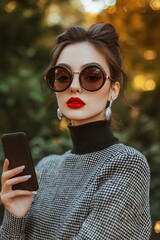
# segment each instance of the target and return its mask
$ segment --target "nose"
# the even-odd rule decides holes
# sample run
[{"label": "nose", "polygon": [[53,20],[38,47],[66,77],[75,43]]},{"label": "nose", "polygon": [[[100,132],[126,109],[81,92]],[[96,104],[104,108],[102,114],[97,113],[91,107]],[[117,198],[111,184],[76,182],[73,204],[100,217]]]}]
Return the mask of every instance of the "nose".
[{"label": "nose", "polygon": [[73,72],[73,80],[70,86],[70,92],[72,93],[76,93],[77,92],[81,93],[81,86],[79,80],[79,72]]}]

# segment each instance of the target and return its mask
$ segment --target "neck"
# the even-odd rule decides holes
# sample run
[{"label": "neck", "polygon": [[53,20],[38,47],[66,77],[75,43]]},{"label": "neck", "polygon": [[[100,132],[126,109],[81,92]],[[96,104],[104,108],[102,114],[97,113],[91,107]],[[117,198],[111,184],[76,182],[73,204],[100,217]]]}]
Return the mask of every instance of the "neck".
[{"label": "neck", "polygon": [[109,121],[103,120],[102,121],[98,121],[85,124],[77,126],[69,126],[69,128],[73,144],[72,153],[81,154],[93,152],[101,150],[110,146],[114,144],[118,143],[118,139],[114,137],[114,136],[110,128],[110,124]]}]

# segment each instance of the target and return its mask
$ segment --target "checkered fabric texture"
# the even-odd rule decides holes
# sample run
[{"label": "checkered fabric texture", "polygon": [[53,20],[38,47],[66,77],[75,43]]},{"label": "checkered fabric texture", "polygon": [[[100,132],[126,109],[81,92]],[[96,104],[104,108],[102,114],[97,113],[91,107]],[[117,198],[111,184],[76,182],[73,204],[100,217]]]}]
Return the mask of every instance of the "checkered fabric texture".
[{"label": "checkered fabric texture", "polygon": [[0,240],[52,240],[132,240],[149,240],[151,229],[151,223],[149,205],[149,194],[150,172],[146,159],[141,153],[134,149],[123,144],[119,143],[107,148],[96,152],[78,155],[69,151],[61,156],[55,155],[49,156],[40,161],[37,167],[40,175],[39,184],[40,189],[34,199],[31,209],[26,217],[20,218],[13,216],[6,211],[0,233]]}]

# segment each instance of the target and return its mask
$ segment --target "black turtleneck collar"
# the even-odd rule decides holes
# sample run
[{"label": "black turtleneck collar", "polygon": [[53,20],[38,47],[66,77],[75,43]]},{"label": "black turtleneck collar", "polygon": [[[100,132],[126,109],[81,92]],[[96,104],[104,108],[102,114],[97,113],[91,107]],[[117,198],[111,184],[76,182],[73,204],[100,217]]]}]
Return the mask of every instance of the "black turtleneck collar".
[{"label": "black turtleneck collar", "polygon": [[76,126],[71,126],[70,124],[69,128],[73,144],[73,147],[71,152],[77,154],[83,154],[98,151],[108,147],[119,142],[117,138],[113,136],[112,130],[111,132],[109,121],[104,120],[102,121],[93,122],[82,125]]}]

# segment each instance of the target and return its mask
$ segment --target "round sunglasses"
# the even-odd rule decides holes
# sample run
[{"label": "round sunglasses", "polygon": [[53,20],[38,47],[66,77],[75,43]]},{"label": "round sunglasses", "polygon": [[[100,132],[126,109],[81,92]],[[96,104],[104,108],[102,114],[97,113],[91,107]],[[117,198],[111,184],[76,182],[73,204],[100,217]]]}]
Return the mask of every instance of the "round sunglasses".
[{"label": "round sunglasses", "polygon": [[51,67],[47,73],[45,77],[45,78],[50,89],[56,92],[62,92],[69,88],[73,80],[73,74],[78,74],[79,76],[79,80],[81,87],[88,91],[92,91],[90,92],[96,91],[102,88],[106,80],[107,79],[108,79],[113,82],[116,82],[110,77],[109,77],[101,66],[97,64],[86,64],[84,68],[83,68],[81,72],[72,72],[69,67],[64,64],[60,65],[59,65]]}]

